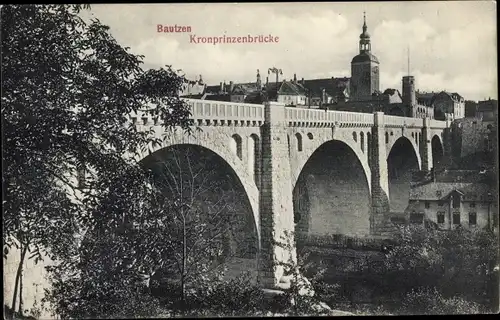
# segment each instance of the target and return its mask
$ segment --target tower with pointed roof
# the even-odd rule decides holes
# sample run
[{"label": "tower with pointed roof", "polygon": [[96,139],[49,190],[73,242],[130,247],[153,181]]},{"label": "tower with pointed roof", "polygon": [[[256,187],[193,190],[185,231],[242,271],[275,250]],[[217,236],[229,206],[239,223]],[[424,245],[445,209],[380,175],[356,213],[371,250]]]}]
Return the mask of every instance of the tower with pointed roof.
[{"label": "tower with pointed roof", "polygon": [[260,73],[258,68],[257,71],[257,75],[256,86],[258,90],[261,90],[262,86],[261,78]]},{"label": "tower with pointed roof", "polygon": [[350,87],[351,100],[367,100],[371,99],[373,93],[379,91],[379,81],[380,77],[379,72],[379,62],[376,56],[371,53],[371,47],[370,36],[367,30],[366,17],[364,13],[364,21],[362,29],[364,31],[360,34],[359,47],[359,54],[354,57],[351,62],[351,78]]}]

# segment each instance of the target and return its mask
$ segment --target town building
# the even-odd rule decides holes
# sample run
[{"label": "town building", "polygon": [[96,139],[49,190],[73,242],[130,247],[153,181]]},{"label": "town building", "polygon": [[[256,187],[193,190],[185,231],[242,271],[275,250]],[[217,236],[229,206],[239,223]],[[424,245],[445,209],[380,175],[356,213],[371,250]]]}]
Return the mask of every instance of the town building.
[{"label": "town building", "polygon": [[457,93],[450,93],[445,91],[441,91],[432,97],[431,103],[434,108],[434,113],[435,119],[440,120],[453,120],[460,119],[465,117],[465,100],[462,96]]},{"label": "town building", "polygon": [[410,190],[409,205],[405,211],[410,223],[419,224],[427,223],[443,230],[450,230],[459,227],[470,229],[475,228],[488,228],[492,230],[498,230],[498,207],[495,198],[493,185],[496,181],[495,172],[486,170],[447,170],[440,172],[431,171],[430,178],[426,177],[419,181],[414,181]]},{"label": "town building", "polygon": [[465,100],[461,95],[444,91],[433,93],[419,92],[416,88],[415,77],[409,74],[403,77],[401,90],[391,88],[381,91],[380,86],[380,60],[373,54],[371,40],[366,21],[366,16],[363,17],[362,32],[359,37],[359,53],[351,59],[351,77],[336,77],[317,79],[302,79],[297,81],[296,73],[291,80],[279,80],[277,75],[276,81],[269,82],[268,76],[264,84],[258,69],[255,82],[241,83],[229,83],[221,82],[219,86],[204,86],[204,90],[200,93],[201,87],[187,87],[185,97],[210,100],[239,102],[260,104],[267,100],[280,102],[288,106],[296,106],[304,108],[319,108],[332,110],[371,113],[380,111],[390,115],[419,118],[428,118],[440,120],[452,120],[465,118]]},{"label": "town building", "polygon": [[477,106],[477,101],[467,100],[465,102],[465,117],[474,117],[476,116]]},{"label": "town building", "polygon": [[476,117],[481,119],[485,124],[493,124],[498,118],[498,100],[492,99],[490,97],[490,99],[482,101],[478,101],[477,106],[476,113]]}]

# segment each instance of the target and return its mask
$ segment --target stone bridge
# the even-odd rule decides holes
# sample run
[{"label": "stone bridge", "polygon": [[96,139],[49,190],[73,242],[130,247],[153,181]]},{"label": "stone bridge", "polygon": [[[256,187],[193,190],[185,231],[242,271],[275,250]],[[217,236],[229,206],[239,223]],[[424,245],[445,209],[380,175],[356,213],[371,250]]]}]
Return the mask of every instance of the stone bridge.
[{"label": "stone bridge", "polygon": [[[203,156],[194,158],[200,162],[212,162],[225,175],[232,175],[236,182],[230,186],[238,196],[236,210],[242,213],[241,218],[248,229],[241,229],[250,234],[256,250],[252,257],[238,257],[228,262],[229,273],[236,275],[243,271],[250,271],[261,280],[265,288],[279,287],[284,278],[279,262],[289,258],[296,259],[297,250],[285,250],[275,244],[285,232],[295,230],[298,235],[318,239],[323,236],[335,234],[363,236],[376,236],[382,234],[388,223],[389,212],[402,212],[408,202],[409,178],[412,170],[429,170],[450,153],[449,123],[435,120],[387,116],[379,112],[373,114],[330,111],[289,107],[273,102],[261,105],[187,99],[197,129],[189,136],[180,130],[169,132],[161,145],[151,147],[136,159],[146,164],[149,159],[165,159],[173,149],[182,147],[200,151]],[[23,300],[28,309],[40,303],[44,288],[50,288],[43,266],[50,265],[50,261],[36,265],[30,260],[25,262]],[[4,286],[5,304],[10,304],[18,262],[19,252],[14,249],[4,261]],[[166,132],[153,118],[134,114],[131,118],[139,130],[153,129],[158,137],[163,137]],[[47,310],[42,317],[51,318]]]},{"label": "stone bridge", "polygon": [[[373,114],[289,107],[271,101],[263,105],[187,99],[195,126],[201,128],[188,135],[179,130],[167,135],[162,144],[151,148],[137,159],[143,160],[173,146],[183,145],[210,151],[220,163],[231,171],[239,182],[239,190],[247,203],[247,214],[252,222],[258,249],[258,275],[270,286],[276,286],[282,276],[283,271],[276,263],[290,257],[295,258],[296,252],[288,252],[272,242],[281,240],[285,230],[293,230],[303,235],[319,236],[333,234],[341,234],[361,236],[381,235],[389,224],[389,212],[403,212],[408,202],[411,173],[415,170],[429,170],[437,165],[449,151],[449,122],[428,119],[388,116],[379,111]],[[164,137],[164,129],[153,118],[136,115],[131,118],[140,130],[153,128],[158,136]]]}]

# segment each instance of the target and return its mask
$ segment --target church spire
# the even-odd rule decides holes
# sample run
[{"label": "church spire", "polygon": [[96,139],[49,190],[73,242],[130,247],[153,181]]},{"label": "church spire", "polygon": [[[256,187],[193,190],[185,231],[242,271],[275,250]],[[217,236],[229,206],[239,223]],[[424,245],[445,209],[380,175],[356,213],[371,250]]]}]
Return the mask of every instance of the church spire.
[{"label": "church spire", "polygon": [[366,12],[363,12],[363,21],[364,19],[363,28],[363,33],[366,33],[367,29],[366,20]]},{"label": "church spire", "polygon": [[370,39],[370,35],[367,31],[366,18],[366,12],[364,12],[363,15],[363,25],[362,29],[363,31],[360,35],[359,48],[360,54],[365,52],[369,53],[371,49]]}]

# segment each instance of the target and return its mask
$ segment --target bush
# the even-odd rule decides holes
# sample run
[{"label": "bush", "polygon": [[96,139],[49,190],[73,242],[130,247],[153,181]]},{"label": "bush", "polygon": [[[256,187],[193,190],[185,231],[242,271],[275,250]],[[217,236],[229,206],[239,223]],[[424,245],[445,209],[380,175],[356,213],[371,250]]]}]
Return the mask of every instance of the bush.
[{"label": "bush", "polygon": [[442,295],[436,288],[418,288],[420,289],[413,290],[404,296],[401,307],[399,308],[398,313],[403,314],[474,314],[482,312],[479,304],[468,301],[461,297],[455,296],[447,298]]},{"label": "bush", "polygon": [[192,293],[188,296],[188,313],[192,315],[201,316],[251,316],[263,311],[264,294],[261,288],[252,283],[248,274],[245,274],[237,278],[228,280],[215,281],[208,283],[203,283]]},{"label": "bush", "polygon": [[490,307],[495,298],[493,293],[499,289],[496,279],[498,272],[493,270],[497,263],[498,241],[496,235],[486,230],[470,230],[462,229],[446,231],[428,230],[420,227],[408,226],[403,228],[396,235],[397,244],[385,257],[386,274],[390,275],[393,285],[392,290],[404,295],[420,287],[436,288],[438,292],[447,297],[459,296],[465,299]]}]

